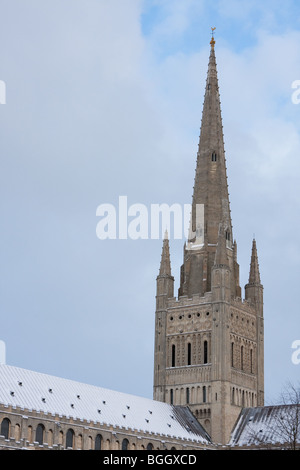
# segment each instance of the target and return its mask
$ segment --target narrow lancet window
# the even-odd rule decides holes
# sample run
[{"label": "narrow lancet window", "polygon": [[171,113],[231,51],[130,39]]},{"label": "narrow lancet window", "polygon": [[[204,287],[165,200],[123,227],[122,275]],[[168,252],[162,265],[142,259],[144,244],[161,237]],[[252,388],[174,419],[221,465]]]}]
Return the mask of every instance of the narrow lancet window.
[{"label": "narrow lancet window", "polygon": [[212,162],[216,162],[217,160],[217,156],[216,152],[213,152],[212,155]]},{"label": "narrow lancet window", "polygon": [[188,365],[191,365],[191,343],[188,343]]},{"label": "narrow lancet window", "polygon": [[204,364],[207,364],[208,362],[208,345],[207,341],[204,341]]},{"label": "narrow lancet window", "polygon": [[172,367],[175,367],[175,354],[176,348],[175,350],[175,345],[172,345],[172,360],[171,364],[172,362]]}]

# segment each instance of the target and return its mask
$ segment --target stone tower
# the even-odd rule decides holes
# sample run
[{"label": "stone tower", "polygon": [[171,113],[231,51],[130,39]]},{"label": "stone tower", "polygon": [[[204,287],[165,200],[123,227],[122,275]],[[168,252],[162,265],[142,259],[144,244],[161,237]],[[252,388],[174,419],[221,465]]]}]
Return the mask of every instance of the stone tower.
[{"label": "stone tower", "polygon": [[154,373],[154,399],[177,405],[188,405],[193,413],[211,436],[214,442],[224,444],[228,442],[233,426],[242,408],[250,406],[262,406],[264,402],[264,359],[263,288],[261,284],[256,244],[253,239],[249,281],[245,288],[245,300],[242,299],[237,258],[237,246],[233,234],[227,180],[221,111],[215,52],[215,41],[212,37],[195,177],[189,238],[184,246],[183,264],[181,268],[178,298],[174,297],[174,280],[171,270],[168,235],[164,237],[160,268],[157,280]]}]

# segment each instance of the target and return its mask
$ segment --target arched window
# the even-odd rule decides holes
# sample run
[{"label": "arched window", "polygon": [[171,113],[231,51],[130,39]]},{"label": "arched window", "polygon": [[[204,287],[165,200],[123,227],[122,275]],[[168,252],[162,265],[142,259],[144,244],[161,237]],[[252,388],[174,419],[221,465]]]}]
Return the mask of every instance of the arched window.
[{"label": "arched window", "polygon": [[188,349],[187,353],[188,351],[187,357],[188,361],[188,365],[191,365],[191,343],[188,343]]},{"label": "arched window", "polygon": [[102,444],[102,437],[99,433],[96,437],[95,442],[95,450],[101,450]]},{"label": "arched window", "polygon": [[122,450],[128,450],[129,441],[125,438],[124,440],[123,438],[122,445]]},{"label": "arched window", "polygon": [[10,427],[11,423],[9,419],[8,418],[4,418],[2,421],[1,426],[1,430],[0,434],[6,438],[4,439],[9,439],[10,433]]},{"label": "arched window", "polygon": [[250,349],[250,372],[253,373],[253,351],[254,350]]},{"label": "arched window", "polygon": [[29,443],[32,443],[33,439],[33,432],[32,427],[33,426],[29,425],[27,431],[27,441],[28,439]]},{"label": "arched window", "polygon": [[204,341],[204,364],[207,364],[208,362],[208,345],[207,341]]},{"label": "arched window", "polygon": [[175,367],[175,354],[176,350],[175,345],[172,345],[172,367]]},{"label": "arched window", "polygon": [[66,448],[73,448],[74,442],[74,431],[72,429],[68,429],[66,436]]},{"label": "arched window", "polygon": [[59,435],[58,440],[59,445],[63,445],[63,431],[59,431]]},{"label": "arched window", "polygon": [[21,436],[21,428],[19,424],[16,424],[15,427],[15,440],[18,441],[20,440]]},{"label": "arched window", "polygon": [[77,441],[76,446],[77,449],[82,449],[83,439],[82,433],[81,435],[80,433],[77,437]]},{"label": "arched window", "polygon": [[231,366],[234,367],[234,344],[232,341],[231,346]]},{"label": "arched window", "polygon": [[43,444],[44,440],[44,436],[45,428],[43,424],[39,423],[36,429],[36,433],[35,440],[37,442],[41,445]]},{"label": "arched window", "polygon": [[212,161],[215,162],[217,161],[217,156],[216,152],[213,152],[212,155]]},{"label": "arched window", "polygon": [[149,442],[146,449],[149,450],[153,450],[153,445],[150,443]]},{"label": "arched window", "polygon": [[203,386],[203,403],[206,403],[206,398],[207,400],[206,393],[206,386]]},{"label": "arched window", "polygon": [[49,429],[48,434],[47,442],[50,447],[53,446],[53,430],[51,429]]}]

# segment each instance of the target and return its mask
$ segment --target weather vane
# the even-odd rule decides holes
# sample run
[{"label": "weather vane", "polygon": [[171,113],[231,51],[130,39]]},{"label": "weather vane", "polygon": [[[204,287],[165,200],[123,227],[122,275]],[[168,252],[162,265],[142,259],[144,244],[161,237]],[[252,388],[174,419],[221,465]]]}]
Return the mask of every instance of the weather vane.
[{"label": "weather vane", "polygon": [[211,27],[212,33],[211,32],[212,36],[212,39],[210,43],[213,48],[215,44],[214,33],[215,29],[216,31],[216,27]]}]

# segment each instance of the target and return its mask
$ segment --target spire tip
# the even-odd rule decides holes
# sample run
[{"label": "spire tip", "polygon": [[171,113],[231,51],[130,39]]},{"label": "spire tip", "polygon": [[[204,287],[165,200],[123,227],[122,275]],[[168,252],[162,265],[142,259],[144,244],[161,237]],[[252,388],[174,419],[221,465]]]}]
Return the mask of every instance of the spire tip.
[{"label": "spire tip", "polygon": [[211,35],[212,33],[212,38],[210,43],[212,48],[214,48],[215,44],[214,32],[216,29],[216,27],[211,27],[212,32]]}]

